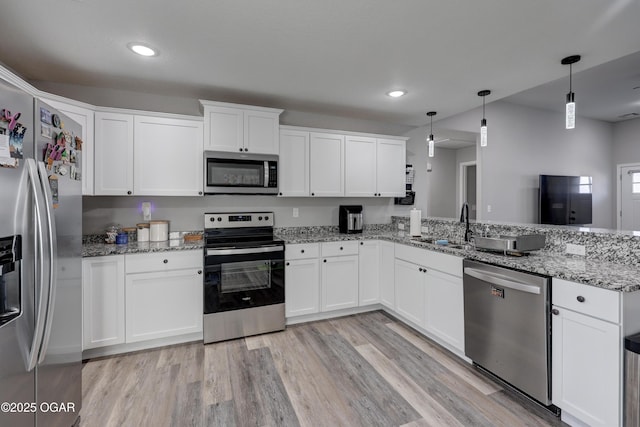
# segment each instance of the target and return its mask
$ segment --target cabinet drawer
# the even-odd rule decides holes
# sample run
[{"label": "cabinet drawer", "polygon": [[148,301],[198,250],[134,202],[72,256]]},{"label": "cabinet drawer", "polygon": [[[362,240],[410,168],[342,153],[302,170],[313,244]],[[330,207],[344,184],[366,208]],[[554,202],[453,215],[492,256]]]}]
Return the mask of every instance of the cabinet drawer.
[{"label": "cabinet drawer", "polygon": [[436,270],[462,278],[462,264],[463,258],[426,249],[414,247],[402,244],[395,244],[395,258],[400,259],[432,269]]},{"label": "cabinet drawer", "polygon": [[358,255],[358,241],[340,241],[338,242],[329,242],[321,244],[321,253],[323,257],[337,256],[346,255]]},{"label": "cabinet drawer", "polygon": [[285,260],[290,260],[316,258],[319,256],[319,243],[308,243],[306,244],[297,244],[285,245]]},{"label": "cabinet drawer", "polygon": [[565,280],[552,278],[552,304],[566,308],[571,310],[618,324],[620,321],[620,293],[618,292],[577,283],[571,282]]},{"label": "cabinet drawer", "polygon": [[125,268],[126,274],[160,271],[177,270],[191,268],[202,268],[203,262],[203,252],[197,250],[183,251],[163,252],[125,255]]}]

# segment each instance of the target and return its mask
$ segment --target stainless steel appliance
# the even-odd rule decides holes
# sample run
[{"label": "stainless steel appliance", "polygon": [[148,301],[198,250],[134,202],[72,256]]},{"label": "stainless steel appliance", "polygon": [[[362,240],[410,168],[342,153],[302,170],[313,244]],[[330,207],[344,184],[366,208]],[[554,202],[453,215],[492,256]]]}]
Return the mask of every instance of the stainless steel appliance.
[{"label": "stainless steel appliance", "polygon": [[[0,426],[70,426],[79,421],[81,405],[81,227],[82,202],[79,158],[81,143],[74,139],[69,142],[66,137],[81,136],[80,126],[59,112],[6,83],[0,81],[0,108],[4,109],[0,123],[0,170],[0,239],[2,319],[0,323],[0,402],[7,402],[9,411],[0,411]],[[46,155],[50,159],[49,168],[42,161]]]},{"label": "stainless steel appliance", "polygon": [[204,343],[208,343],[285,329],[284,298],[285,277],[284,262],[284,241],[274,240],[273,233],[274,218],[272,212],[255,212],[251,213],[205,213],[204,286]]},{"label": "stainless steel appliance", "polygon": [[527,235],[518,235],[516,236],[504,235],[489,237],[483,237],[477,236],[473,238],[476,249],[501,252],[507,254],[521,255],[527,252],[537,250],[543,249],[546,242],[545,234],[529,234]]},{"label": "stainless steel appliance", "polygon": [[363,227],[363,212],[362,214],[363,207],[360,205],[339,205],[339,229],[340,233],[354,234],[355,233],[362,233]]},{"label": "stainless steel appliance", "polygon": [[525,273],[464,259],[463,289],[464,297],[465,354],[476,364],[553,410],[557,409],[551,405],[550,331],[550,308],[549,278]]},{"label": "stainless steel appliance", "polygon": [[278,155],[271,155],[205,151],[204,156],[204,194],[271,194],[276,195],[278,191]]}]

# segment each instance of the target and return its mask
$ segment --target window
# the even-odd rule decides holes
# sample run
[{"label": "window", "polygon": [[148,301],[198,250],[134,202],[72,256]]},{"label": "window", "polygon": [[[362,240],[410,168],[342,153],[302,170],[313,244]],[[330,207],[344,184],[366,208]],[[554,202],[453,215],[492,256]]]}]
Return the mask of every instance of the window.
[{"label": "window", "polygon": [[632,193],[635,194],[640,194],[640,172],[633,172],[631,173],[632,177]]},{"label": "window", "polygon": [[592,193],[592,177],[588,176],[580,176],[579,185],[579,193],[582,194],[588,194]]}]

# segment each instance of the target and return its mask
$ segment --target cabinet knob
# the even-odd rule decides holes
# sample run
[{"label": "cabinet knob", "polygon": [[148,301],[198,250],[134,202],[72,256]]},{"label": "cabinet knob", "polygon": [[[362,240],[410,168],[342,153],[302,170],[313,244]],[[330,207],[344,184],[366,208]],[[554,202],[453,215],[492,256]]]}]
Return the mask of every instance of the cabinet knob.
[{"label": "cabinet knob", "polygon": [[163,263],[167,264],[168,263],[168,259],[164,259],[163,262]]},{"label": "cabinet knob", "polygon": [[202,270],[198,270],[197,274],[198,273],[200,276],[202,274]]},{"label": "cabinet knob", "polygon": [[291,264],[288,262],[286,262],[286,266],[289,266]]},{"label": "cabinet knob", "polygon": [[360,245],[363,245],[363,242],[360,242]]},{"label": "cabinet knob", "polygon": [[421,272],[424,270],[421,268],[419,268],[419,271]]},{"label": "cabinet knob", "polygon": [[132,191],[127,191],[127,194],[130,195],[132,194]]},{"label": "cabinet knob", "polygon": [[279,192],[279,194],[281,197],[283,193],[281,192]]},{"label": "cabinet knob", "polygon": [[197,193],[200,195],[201,195],[204,193],[201,191]]},{"label": "cabinet knob", "polygon": [[239,148],[239,151],[241,152],[244,150],[241,148]]},{"label": "cabinet knob", "polygon": [[551,313],[554,315],[558,315],[560,314],[559,310],[554,308],[554,309],[551,310]]},{"label": "cabinet knob", "polygon": [[343,250],[343,247],[340,247],[340,250]]},{"label": "cabinet knob", "polygon": [[327,261],[328,260],[324,259],[323,262],[326,263]]},{"label": "cabinet knob", "polygon": [[303,249],[301,249],[301,253],[304,253],[306,251]]},{"label": "cabinet knob", "polygon": [[247,152],[248,152],[248,148],[244,148],[244,151]]},{"label": "cabinet knob", "polygon": [[316,194],[312,192],[311,195],[314,196]]},{"label": "cabinet knob", "polygon": [[585,302],[585,298],[582,296],[578,296],[577,299],[577,301],[583,303],[581,302]]}]

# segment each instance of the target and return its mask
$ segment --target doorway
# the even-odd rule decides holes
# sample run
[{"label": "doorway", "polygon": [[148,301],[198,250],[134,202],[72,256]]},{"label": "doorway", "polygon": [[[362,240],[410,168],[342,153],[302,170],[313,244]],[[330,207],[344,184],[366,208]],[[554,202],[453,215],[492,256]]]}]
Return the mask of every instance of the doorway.
[{"label": "doorway", "polygon": [[477,220],[477,172],[476,161],[471,161],[469,162],[464,162],[460,163],[460,173],[459,177],[460,187],[460,195],[459,212],[462,208],[462,204],[466,202],[469,207],[469,220]]},{"label": "doorway", "polygon": [[627,230],[636,231],[640,230],[640,164],[623,164],[617,166],[619,179],[618,178],[617,201],[618,215],[617,228],[620,230]]}]

